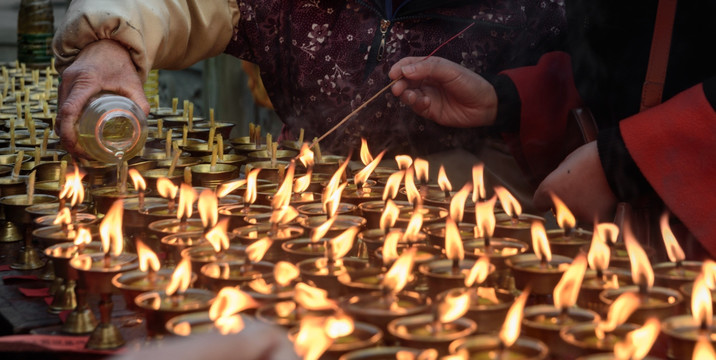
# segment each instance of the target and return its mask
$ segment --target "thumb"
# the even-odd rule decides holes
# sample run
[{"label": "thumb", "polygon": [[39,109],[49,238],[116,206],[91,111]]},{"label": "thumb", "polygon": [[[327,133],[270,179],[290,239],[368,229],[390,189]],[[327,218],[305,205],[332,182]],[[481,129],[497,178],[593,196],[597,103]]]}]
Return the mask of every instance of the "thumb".
[{"label": "thumb", "polygon": [[460,73],[460,66],[454,63],[438,57],[433,57],[414,63],[405,65],[400,68],[404,77],[411,80],[431,80],[440,83],[447,83],[459,77]]}]

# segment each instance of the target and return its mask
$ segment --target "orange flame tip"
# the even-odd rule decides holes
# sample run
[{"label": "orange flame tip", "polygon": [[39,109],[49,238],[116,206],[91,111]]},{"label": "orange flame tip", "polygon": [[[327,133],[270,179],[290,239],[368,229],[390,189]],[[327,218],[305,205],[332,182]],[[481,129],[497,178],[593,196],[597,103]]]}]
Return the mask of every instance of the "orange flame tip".
[{"label": "orange flame tip", "polygon": [[273,198],[272,197],[271,205],[274,210],[277,209],[288,206],[290,203],[292,193],[293,183],[295,168],[295,163],[296,162],[292,161],[289,166],[285,173],[284,179],[281,185],[277,190]]},{"label": "orange flame tip", "polygon": [[529,294],[529,289],[525,289],[514,302],[509,309],[504,323],[499,333],[499,337],[503,345],[506,347],[512,346],[519,336],[525,303]]},{"label": "orange flame tip", "polygon": [[406,228],[403,235],[403,239],[407,242],[413,243],[418,241],[420,237],[420,230],[422,229],[423,221],[423,215],[420,211],[415,211],[412,215]]},{"label": "orange flame tip", "polygon": [[391,199],[395,199],[398,193],[401,181],[405,175],[406,171],[404,170],[400,170],[390,175],[387,180],[382,197],[384,201]]},{"label": "orange flame tip", "polygon": [[258,174],[261,169],[257,167],[256,169],[252,169],[249,173],[247,177],[247,182],[246,189],[244,197],[244,202],[249,205],[253,204],[257,197],[257,180]]},{"label": "orange flame tip", "polygon": [[309,310],[321,310],[335,307],[335,303],[329,299],[325,290],[311,286],[302,282],[295,285],[294,300],[302,307]]},{"label": "orange flame tip", "polygon": [[703,272],[696,277],[693,287],[691,302],[691,310],[694,320],[699,324],[705,325],[705,329],[709,329],[711,327],[713,316],[713,310],[711,290],[707,287],[705,277]]},{"label": "orange flame tip", "polygon": [[66,207],[63,207],[58,213],[54,220],[53,221],[53,225],[67,225],[71,224],[72,220],[71,213],[70,209]]},{"label": "orange flame tip", "polygon": [[634,236],[628,224],[625,223],[623,236],[631,266],[632,279],[634,283],[649,290],[653,286],[654,280],[654,274],[653,269],[645,252]]},{"label": "orange flame tip", "polygon": [[88,244],[92,241],[92,237],[91,232],[87,228],[81,227],[80,227],[77,232],[74,242],[75,245]]},{"label": "orange flame tip", "polygon": [[191,262],[189,258],[183,258],[176,267],[171,277],[171,279],[165,290],[166,294],[170,296],[176,293],[183,293],[189,287],[191,280]]},{"label": "orange flame tip", "polygon": [[314,164],[314,153],[311,149],[310,151],[310,147],[309,143],[303,143],[300,150],[298,157],[299,161],[307,168],[311,168]]},{"label": "orange flame tip", "polygon": [[421,158],[416,158],[413,163],[415,170],[416,177],[417,179],[426,183],[429,181],[429,162]]},{"label": "orange flame tip", "polygon": [[406,170],[411,166],[413,162],[412,158],[408,155],[395,155],[395,160],[397,164],[399,170]]},{"label": "orange flame tip", "polygon": [[329,337],[333,339],[337,339],[341,337],[347,336],[353,333],[354,329],[354,322],[352,318],[344,314],[337,314],[337,315],[326,317],[324,328],[326,333]]},{"label": "orange flame tip", "polygon": [[384,150],[372,161],[367,164],[364,169],[360,170],[354,177],[354,184],[358,185],[359,184],[365,184],[369,177],[378,165],[382,159],[386,152],[386,150]]},{"label": "orange flame tip", "polygon": [[555,208],[557,222],[560,227],[565,230],[574,228],[576,224],[576,220],[573,214],[562,200],[555,194],[550,192],[550,196],[554,204]]},{"label": "orange flame tip", "polygon": [[179,201],[177,211],[177,219],[182,219],[185,215],[187,219],[192,216],[193,208],[193,204],[197,199],[197,194],[195,189],[191,186],[187,184],[182,183],[180,187],[179,196]]},{"label": "orange flame tip", "polygon": [[613,223],[600,223],[595,226],[595,233],[598,233],[599,237],[606,243],[610,243],[612,244],[616,243],[620,231],[618,226]]},{"label": "orange flame tip", "polygon": [[123,206],[123,200],[116,200],[111,207],[103,219],[99,227],[100,236],[102,244],[102,248],[105,254],[110,253],[114,256],[117,256],[121,254],[123,250],[123,235],[122,228]]},{"label": "orange flame tip", "polygon": [[619,342],[614,345],[614,354],[617,359],[627,359],[632,360],[643,359],[647,355],[660,332],[661,326],[661,321],[657,318],[649,318],[641,328],[632,331],[627,334],[624,340]]},{"label": "orange flame tip", "polygon": [[404,182],[406,191],[406,195],[408,199],[409,203],[415,206],[419,206],[422,205],[422,198],[419,191],[416,186],[415,181],[415,177],[414,172],[409,169],[405,175]]},{"label": "orange flame tip", "polygon": [[487,278],[490,273],[490,261],[489,257],[482,255],[478,259],[471,268],[465,278],[465,286],[470,287],[476,284],[482,284]]},{"label": "orange flame tip", "polygon": [[230,245],[230,240],[227,233],[228,223],[228,218],[227,218],[220,221],[204,235],[205,238],[210,244],[216,253],[218,253],[225,249],[228,249]]},{"label": "orange flame tip", "polygon": [[593,233],[592,239],[589,250],[588,255],[588,263],[590,268],[594,270],[602,271],[608,268],[610,260],[610,254],[611,250],[605,241],[600,235],[600,231],[597,230],[600,224],[598,224]]},{"label": "orange flame tip", "polygon": [[466,202],[469,195],[472,190],[472,183],[468,182],[455,194],[453,196],[450,202],[449,211],[450,216],[458,223],[462,221],[464,212],[464,207]]},{"label": "orange flame tip", "polygon": [[140,271],[146,272],[150,269],[155,272],[160,269],[160,263],[159,259],[155,253],[146,245],[140,240],[137,240],[136,245]]},{"label": "orange flame tip", "polygon": [[347,183],[341,183],[336,189],[333,193],[331,193],[329,197],[323,199],[323,204],[324,210],[329,218],[333,217],[337,214],[340,204],[341,196],[343,191],[347,185]]},{"label": "orange flame tip", "polygon": [[464,257],[464,250],[461,236],[457,225],[454,220],[449,217],[446,218],[445,237],[445,249],[447,258],[453,260],[462,260]]},{"label": "orange flame tip", "polygon": [[310,185],[312,176],[312,169],[309,169],[306,173],[306,174],[300,177],[296,178],[293,189],[295,193],[302,193],[306,191]]},{"label": "orange flame tip", "polygon": [[704,336],[700,336],[697,341],[693,353],[692,360],[716,360],[716,352],[713,347],[709,337]]},{"label": "orange flame tip", "polygon": [[222,198],[230,194],[230,193],[243,186],[248,182],[244,179],[240,179],[236,180],[226,183],[220,184],[217,189],[217,197]]},{"label": "orange flame tip", "polygon": [[219,292],[213,302],[209,310],[209,318],[213,321],[223,317],[228,317],[235,314],[250,308],[254,308],[258,306],[258,303],[248,294],[234,287],[224,287]]},{"label": "orange flame tip", "polygon": [[399,257],[397,249],[398,243],[402,236],[401,231],[390,231],[386,236],[383,244],[382,251],[383,262],[386,266],[395,260]]},{"label": "orange flame tip", "polygon": [[472,179],[474,186],[472,197],[473,202],[476,203],[481,199],[486,199],[486,191],[484,183],[484,164],[475,164],[472,169]]},{"label": "orange flame tip", "polygon": [[561,279],[554,289],[553,294],[554,302],[554,306],[559,309],[566,309],[572,307],[576,303],[587,266],[587,261],[586,256],[581,252],[573,261],[567,270],[566,270]]},{"label": "orange flame tip", "polygon": [[198,208],[199,212],[202,222],[203,226],[206,228],[216,225],[218,218],[218,199],[213,191],[208,189],[204,189],[201,193],[199,197],[198,204]]},{"label": "orange flame tip", "polygon": [[606,320],[601,321],[597,324],[596,331],[598,338],[603,338],[604,332],[610,332],[617,328],[620,325],[626,322],[633,312],[640,306],[641,302],[639,295],[633,292],[623,292],[610,306],[607,315]]},{"label": "orange flame tip", "polygon": [[438,318],[441,323],[449,323],[458,319],[464,315],[468,311],[470,304],[470,294],[466,291],[460,290],[462,291],[454,291],[448,292],[446,296],[437,305]]},{"label": "orange flame tip", "polygon": [[359,227],[350,227],[343,232],[339,235],[330,241],[333,249],[332,259],[336,260],[341,259],[348,254],[352,247],[355,237],[359,231]]},{"label": "orange flame tip", "polygon": [[551,262],[551,250],[544,225],[541,221],[533,221],[531,227],[532,246],[537,257],[542,261],[547,262]]},{"label": "orange flame tip", "polygon": [[390,199],[388,199],[385,204],[385,206],[380,218],[379,225],[380,229],[385,232],[389,229],[394,226],[400,214],[400,210],[395,203],[395,202]]},{"label": "orange flame tip", "polygon": [[311,241],[313,242],[317,242],[324,237],[327,232],[329,231],[336,219],[335,217],[332,217],[327,219],[327,221],[322,224],[314,229],[312,234],[311,237]]},{"label": "orange flame tip", "polygon": [[667,254],[671,262],[680,262],[685,259],[685,255],[683,250],[676,239],[669,225],[669,212],[664,212],[660,219],[660,227],[662,235],[667,252]]},{"label": "orange flame tip", "polygon": [[271,238],[267,237],[259,240],[246,247],[246,253],[250,261],[254,263],[261,261],[273,242]]},{"label": "orange flame tip", "polygon": [[160,196],[164,198],[171,199],[175,199],[177,195],[179,188],[167,178],[162,177],[157,180],[157,190]]},{"label": "orange flame tip", "polygon": [[407,283],[413,268],[415,257],[417,250],[416,248],[409,248],[403,252],[393,264],[384,277],[382,283],[383,287],[387,289],[392,293],[398,293],[404,288]]},{"label": "orange flame tip", "polygon": [[496,224],[496,220],[494,212],[494,208],[497,198],[495,196],[485,201],[475,203],[475,218],[476,222],[475,233],[476,238],[492,237],[493,236]]},{"label": "orange flame tip", "polygon": [[514,196],[505,188],[501,186],[495,186],[494,190],[505,212],[510,216],[514,217],[518,217],[522,212],[522,208],[520,204]]},{"label": "orange flame tip", "polygon": [[444,166],[441,165],[439,169],[437,182],[441,190],[448,192],[452,190],[452,186],[451,183],[448,178],[445,171]]},{"label": "orange flame tip", "polygon": [[374,160],[371,154],[370,153],[368,146],[367,141],[365,138],[361,138],[360,159],[364,166],[366,166]]},{"label": "orange flame tip", "polygon": [[283,287],[290,285],[293,280],[297,279],[300,274],[298,267],[291,263],[284,261],[280,261],[275,264],[273,273],[276,283]]},{"label": "orange flame tip", "polygon": [[132,168],[128,170],[128,174],[132,182],[135,189],[138,190],[142,191],[146,190],[146,183],[145,179],[141,176],[140,172],[134,168]]}]

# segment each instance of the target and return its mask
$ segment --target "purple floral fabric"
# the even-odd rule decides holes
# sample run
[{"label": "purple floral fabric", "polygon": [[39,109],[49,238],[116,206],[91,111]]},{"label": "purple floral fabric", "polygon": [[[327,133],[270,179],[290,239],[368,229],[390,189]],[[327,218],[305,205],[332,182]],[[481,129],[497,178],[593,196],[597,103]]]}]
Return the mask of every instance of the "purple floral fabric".
[{"label": "purple floral fabric", "polygon": [[[543,51],[552,50],[564,26],[563,4],[556,0],[474,0],[457,5],[425,9],[393,22],[386,33],[383,59],[377,62],[371,51],[379,42],[381,20],[389,17],[381,14],[380,2],[365,0],[238,0],[241,18],[226,52],[259,65],[263,81],[276,111],[285,124],[284,133],[296,136],[301,128],[305,128],[307,140],[322,134],[390,82],[387,74],[392,64],[406,56],[424,56],[472,22],[477,22],[470,30],[441,49],[435,55],[450,59],[489,78],[503,69],[533,63]],[[486,131],[479,129],[459,129],[444,127],[417,116],[388,91],[322,142],[322,148],[337,153],[345,153],[360,146],[360,137],[366,137],[373,152],[387,148],[393,153],[425,154],[460,147],[478,153]]]}]

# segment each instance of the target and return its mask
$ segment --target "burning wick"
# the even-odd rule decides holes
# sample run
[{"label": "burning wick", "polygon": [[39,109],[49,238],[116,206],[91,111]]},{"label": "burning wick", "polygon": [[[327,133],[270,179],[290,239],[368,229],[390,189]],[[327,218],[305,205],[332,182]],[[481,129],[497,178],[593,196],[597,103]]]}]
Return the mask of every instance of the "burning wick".
[{"label": "burning wick", "polygon": [[454,275],[458,275],[461,273],[460,268],[460,259],[453,259],[452,262],[452,274]]},{"label": "burning wick", "polygon": [[327,269],[329,273],[330,274],[334,273],[335,269],[335,266],[334,251],[332,242],[330,240],[325,242],[325,254],[327,261]]}]

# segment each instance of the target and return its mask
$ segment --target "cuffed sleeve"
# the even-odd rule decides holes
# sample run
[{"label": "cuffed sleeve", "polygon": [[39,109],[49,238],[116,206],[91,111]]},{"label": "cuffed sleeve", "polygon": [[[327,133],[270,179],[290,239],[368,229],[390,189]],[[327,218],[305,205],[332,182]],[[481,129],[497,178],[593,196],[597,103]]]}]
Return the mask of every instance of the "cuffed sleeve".
[{"label": "cuffed sleeve", "polygon": [[716,224],[713,220],[716,216],[716,192],[714,188],[716,174],[716,113],[706,93],[714,89],[712,84],[708,80],[706,84],[699,84],[680,93],[660,105],[620,121],[621,134],[628,150],[641,172],[668,207],[689,229],[712,256],[716,255]]},{"label": "cuffed sleeve", "polygon": [[565,149],[565,140],[567,136],[567,122],[569,111],[581,105],[581,99],[574,83],[570,56],[564,52],[551,52],[543,56],[536,65],[507,70],[501,73],[510,78],[519,96],[519,134],[506,133],[502,135],[510,147],[513,154],[530,178],[536,185],[558,166],[571,149]]},{"label": "cuffed sleeve", "polygon": [[67,67],[84,47],[90,43],[104,39],[111,39],[119,42],[127,48],[139,74],[144,78],[150,69],[155,68],[177,69],[186,67],[202,59],[217,55],[225,49],[231,38],[239,18],[238,4],[233,0],[74,0],[68,8],[65,21],[59,28],[53,41],[53,49],[57,58],[57,64],[60,71]]}]

